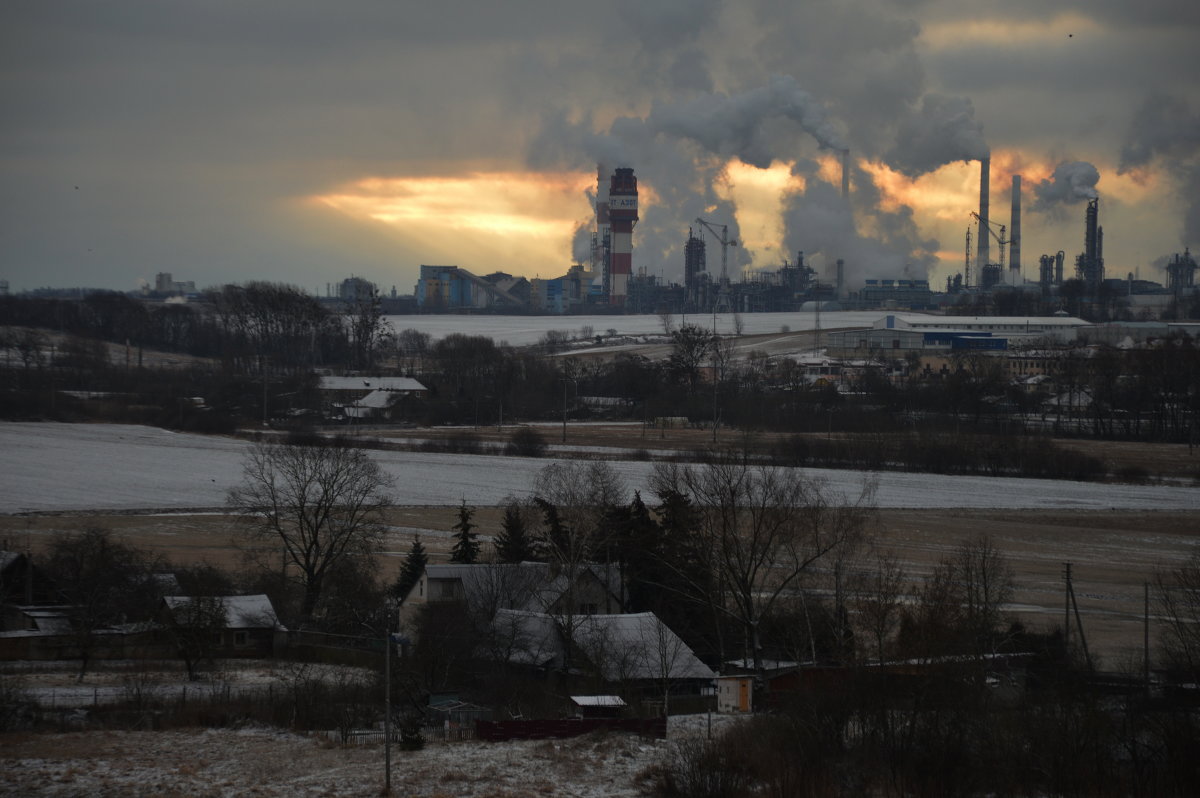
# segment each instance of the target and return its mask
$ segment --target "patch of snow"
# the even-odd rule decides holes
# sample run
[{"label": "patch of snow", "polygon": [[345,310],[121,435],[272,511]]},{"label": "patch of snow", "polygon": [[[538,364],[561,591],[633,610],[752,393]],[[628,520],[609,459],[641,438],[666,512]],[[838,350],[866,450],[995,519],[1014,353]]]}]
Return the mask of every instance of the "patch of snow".
[{"label": "patch of snow", "polygon": [[[235,487],[249,443],[237,439],[165,432],[155,428],[127,425],[0,422],[0,513],[31,511],[213,509],[223,505],[227,489]],[[834,494],[854,499],[867,479],[877,480],[876,506],[901,508],[1106,509],[1200,510],[1200,491],[1188,487],[1121,485],[1033,479],[960,476],[892,472],[874,473],[825,469],[802,469]],[[411,452],[370,451],[371,456],[395,479],[395,504],[418,506],[454,506],[464,499],[476,505],[498,505],[508,497],[529,495],[538,473],[554,459]],[[639,488],[648,499],[654,495],[647,487],[654,463],[637,461],[614,461],[610,464],[631,490]]]}]

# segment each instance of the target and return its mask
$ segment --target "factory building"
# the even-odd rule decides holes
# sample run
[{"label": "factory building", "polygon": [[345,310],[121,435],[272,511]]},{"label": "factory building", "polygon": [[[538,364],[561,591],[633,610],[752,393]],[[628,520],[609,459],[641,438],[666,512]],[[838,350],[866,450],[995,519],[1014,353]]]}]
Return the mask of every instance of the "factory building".
[{"label": "factory building", "polygon": [[943,355],[971,351],[1002,351],[1008,348],[1008,338],[988,332],[963,330],[933,330],[901,327],[895,328],[876,327],[854,330],[831,331],[827,335],[829,354],[836,357],[862,358],[883,354],[899,358],[910,351],[925,355]]},{"label": "factory building", "polygon": [[917,330],[927,332],[986,333],[1005,337],[1011,340],[1050,340],[1063,343],[1075,340],[1077,330],[1088,326],[1088,322],[1078,318],[1066,317],[938,316],[896,314],[883,317],[874,324],[875,329]]},{"label": "factory building", "polygon": [[862,304],[888,308],[903,308],[915,310],[927,309],[933,303],[933,295],[927,280],[919,280],[867,279],[859,295]]},{"label": "factory building", "polygon": [[415,288],[416,303],[422,310],[489,310],[522,308],[525,303],[521,298],[510,293],[499,285],[473,274],[465,269],[451,265],[421,265],[419,278]]}]

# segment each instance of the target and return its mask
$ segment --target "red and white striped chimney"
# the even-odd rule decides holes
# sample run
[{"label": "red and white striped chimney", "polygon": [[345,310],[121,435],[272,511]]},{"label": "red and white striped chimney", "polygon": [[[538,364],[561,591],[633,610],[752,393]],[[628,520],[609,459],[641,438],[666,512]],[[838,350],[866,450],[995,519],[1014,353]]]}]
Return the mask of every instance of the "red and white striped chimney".
[{"label": "red and white striped chimney", "polygon": [[623,305],[628,297],[628,284],[632,271],[632,236],[633,228],[638,219],[638,200],[637,181],[632,168],[617,168],[611,179],[608,193],[609,217],[612,233],[611,261],[610,304]]}]

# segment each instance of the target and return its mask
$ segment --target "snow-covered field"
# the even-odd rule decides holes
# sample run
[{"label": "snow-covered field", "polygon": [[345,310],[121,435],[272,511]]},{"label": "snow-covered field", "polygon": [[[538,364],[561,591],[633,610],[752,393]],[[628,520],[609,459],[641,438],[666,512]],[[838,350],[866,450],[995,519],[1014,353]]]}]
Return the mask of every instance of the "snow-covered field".
[{"label": "snow-covered field", "polygon": [[[535,344],[547,331],[558,330],[578,336],[583,328],[590,327],[593,335],[605,335],[611,328],[621,335],[663,335],[662,320],[656,315],[503,316],[495,315],[439,315],[406,315],[386,316],[387,321],[398,331],[411,328],[428,333],[436,340],[453,333],[486,336],[516,346]],[[818,326],[818,315],[810,312],[785,312],[781,313],[751,313],[739,315],[744,335],[777,333],[786,328],[793,332],[814,329]],[[819,328],[868,327],[886,315],[886,310],[847,312],[822,312],[819,317]],[[670,320],[675,327],[685,322],[712,329],[714,314],[692,314],[687,316],[677,315]],[[716,329],[721,335],[735,333],[734,313],[716,314]]]},{"label": "snow-covered field", "polygon": [[[13,796],[176,796],[233,798],[237,796],[379,796],[384,784],[384,753],[382,745],[342,748],[312,738],[269,729],[251,728],[137,732],[111,731],[19,736],[0,745],[0,792]],[[632,798],[645,794],[638,786],[639,774],[664,758],[673,742],[622,734],[539,741],[434,743],[417,752],[392,751],[392,794],[412,798],[525,798]],[[683,728],[699,732],[703,719],[689,718],[668,732],[676,740]]]},{"label": "snow-covered field", "polygon": [[[123,425],[0,422],[0,513],[39,511],[220,508],[227,490],[238,482],[242,458],[250,445],[242,440],[177,433],[150,427]],[[858,496],[865,479],[878,479],[875,503],[882,508],[1125,509],[1200,510],[1200,490],[1184,487],[1136,486],[1041,480],[806,469],[808,474],[827,483],[830,489],[851,498]],[[507,496],[528,494],[538,471],[552,461],[544,459],[405,452],[371,451],[371,455],[394,477],[396,504],[422,506],[456,505],[463,500],[476,505],[500,504]],[[645,489],[652,463],[616,460],[612,464],[630,488]]]}]

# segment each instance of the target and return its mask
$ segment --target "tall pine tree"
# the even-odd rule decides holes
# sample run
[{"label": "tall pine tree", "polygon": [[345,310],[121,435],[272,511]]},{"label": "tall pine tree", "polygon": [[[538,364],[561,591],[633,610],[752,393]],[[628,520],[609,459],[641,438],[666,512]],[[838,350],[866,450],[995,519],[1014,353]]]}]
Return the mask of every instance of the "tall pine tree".
[{"label": "tall pine tree", "polygon": [[501,530],[495,541],[495,545],[497,556],[500,562],[512,564],[535,559],[535,553],[532,541],[528,535],[519,505],[515,501],[509,503],[506,507]]},{"label": "tall pine tree", "polygon": [[393,594],[397,599],[403,600],[420,579],[428,562],[428,558],[425,550],[419,539],[419,535],[414,535],[413,544],[405,559],[402,568],[392,589]]},{"label": "tall pine tree", "polygon": [[464,499],[459,510],[459,520],[452,528],[456,531],[456,542],[451,551],[450,561],[454,563],[470,564],[477,562],[480,546],[473,531],[475,527],[471,520],[475,509],[467,506]]}]

